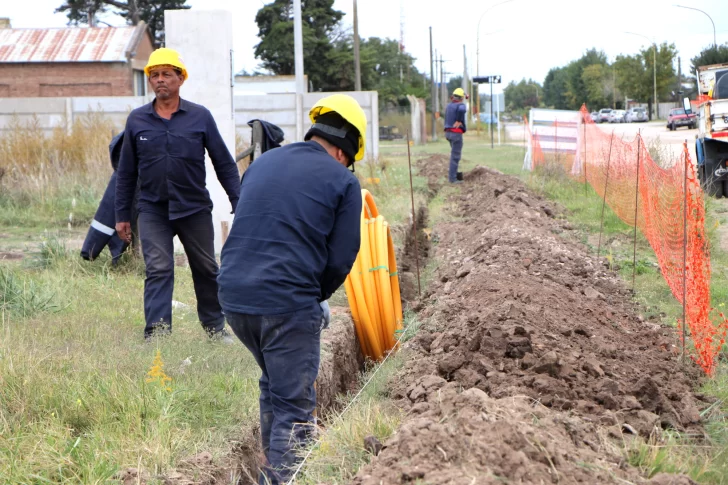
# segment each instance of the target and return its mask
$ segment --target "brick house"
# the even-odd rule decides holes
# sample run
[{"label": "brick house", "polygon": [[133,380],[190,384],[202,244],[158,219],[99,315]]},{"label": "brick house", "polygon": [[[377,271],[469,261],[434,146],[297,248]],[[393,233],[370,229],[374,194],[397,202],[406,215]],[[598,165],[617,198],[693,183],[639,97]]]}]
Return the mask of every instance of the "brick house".
[{"label": "brick house", "polygon": [[122,96],[145,95],[148,90],[143,70],[153,49],[151,38],[143,22],[136,26],[93,28],[70,27],[64,28],[14,29],[0,21],[0,97],[64,97],[87,96]]}]

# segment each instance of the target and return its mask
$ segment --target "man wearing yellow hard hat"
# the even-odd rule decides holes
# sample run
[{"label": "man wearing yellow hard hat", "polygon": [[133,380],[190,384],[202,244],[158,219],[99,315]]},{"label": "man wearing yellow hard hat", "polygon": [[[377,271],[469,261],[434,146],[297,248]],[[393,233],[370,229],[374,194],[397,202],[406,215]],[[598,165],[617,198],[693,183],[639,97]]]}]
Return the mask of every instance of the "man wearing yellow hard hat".
[{"label": "man wearing yellow hard hat", "polygon": [[234,212],[239,198],[239,177],[237,167],[222,138],[211,114],[206,108],[181,98],[179,92],[189,75],[183,61],[175,50],[160,47],[151,54],[145,72],[156,96],[154,101],[132,111],[127,118],[117,175],[115,206],[117,231],[123,240],[131,241],[131,210],[136,188],[139,183],[138,210],[138,225],[146,269],[144,292],[145,338],[171,331],[174,276],[174,237],[178,236],[185,250],[192,274],[197,301],[198,316],[207,335],[232,341],[225,329],[225,322],[217,294],[218,267],[214,251],[214,233],[211,210],[213,205],[206,187],[205,149],[209,155],[219,180],[225,190]]},{"label": "man wearing yellow hard hat", "polygon": [[451,146],[451,152],[448,176],[448,182],[455,184],[462,183],[462,174],[458,172],[458,167],[462,152],[463,144],[463,134],[467,131],[465,118],[466,118],[467,109],[463,101],[466,96],[462,88],[456,88],[451,97],[451,101],[446,108],[445,117],[445,135]]},{"label": "man wearing yellow hard hat", "polygon": [[312,125],[303,142],[291,144],[265,152],[246,170],[241,187],[240,200],[229,236],[222,250],[220,275],[218,279],[220,300],[230,327],[251,352],[262,370],[260,381],[260,413],[262,446],[268,463],[261,472],[260,483],[287,483],[297,462],[296,450],[310,438],[316,401],[314,383],[318,374],[321,330],[328,324],[326,300],[343,284],[356,258],[360,244],[361,190],[357,179],[347,168],[364,157],[367,120],[359,104],[349,95],[336,94],[320,99],[309,112]]}]

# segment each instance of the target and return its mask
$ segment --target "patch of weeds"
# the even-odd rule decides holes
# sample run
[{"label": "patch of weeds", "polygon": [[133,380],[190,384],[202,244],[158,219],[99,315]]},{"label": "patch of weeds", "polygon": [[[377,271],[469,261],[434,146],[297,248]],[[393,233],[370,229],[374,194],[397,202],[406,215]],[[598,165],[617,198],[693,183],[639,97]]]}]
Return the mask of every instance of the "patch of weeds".
[{"label": "patch of weeds", "polygon": [[0,266],[0,312],[7,313],[13,316],[21,318],[26,318],[39,313],[55,311],[59,308],[53,301],[55,295],[51,292],[31,279],[21,275],[16,271],[12,269]]},{"label": "patch of weeds", "polygon": [[39,251],[36,255],[33,265],[39,268],[47,268],[69,259],[69,252],[63,240],[53,234],[42,239],[41,243],[39,247]]}]

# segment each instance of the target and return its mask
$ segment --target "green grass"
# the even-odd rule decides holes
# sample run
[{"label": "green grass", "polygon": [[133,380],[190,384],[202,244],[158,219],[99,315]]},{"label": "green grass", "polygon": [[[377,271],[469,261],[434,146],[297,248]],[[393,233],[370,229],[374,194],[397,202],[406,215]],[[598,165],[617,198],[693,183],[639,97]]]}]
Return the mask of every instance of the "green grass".
[{"label": "green grass", "polygon": [[[70,224],[72,226],[87,226],[93,217],[103,194],[103,188],[97,183],[90,186],[82,181],[67,177],[67,185],[52,195],[32,194],[26,191],[15,193],[11,191],[0,191],[0,227],[9,226],[26,228],[41,227],[65,227]],[[109,167],[109,178],[112,171]]]},{"label": "green grass", "polygon": [[[142,264],[132,257],[115,268],[107,255],[92,263],[83,261],[64,243],[70,212],[82,227],[93,215],[103,187],[87,189],[73,184],[44,195],[27,196],[28,191],[0,194],[0,231],[13,247],[32,246],[33,255],[20,263],[0,263],[0,462],[0,483],[108,483],[119,470],[137,466],[156,476],[175,466],[182,458],[207,450],[217,459],[231,454],[231,442],[252,436],[246,430],[258,422],[257,366],[241,344],[229,347],[208,342],[194,315],[194,294],[189,269],[177,267],[174,299],[190,306],[175,312],[173,336],[153,344],[143,344]],[[391,357],[343,417],[327,416],[325,431],[304,470],[303,483],[344,483],[371,457],[363,446],[363,438],[371,434],[384,441],[395,432],[403,417],[387,396],[387,385],[404,363],[405,354]],[[626,451],[631,462],[651,472],[672,467],[708,483],[727,483],[725,423],[728,375],[722,366],[716,378],[705,385],[704,392],[722,400],[707,414],[711,448],[704,449],[679,436]],[[484,164],[521,177],[535,189],[567,207],[569,217],[592,249],[601,205],[594,192],[584,195],[583,186],[538,179],[521,174],[524,147],[505,145],[491,149],[487,138],[468,134],[465,141],[462,171]],[[400,141],[380,144],[382,155],[376,163],[357,167],[362,186],[372,191],[379,209],[390,223],[396,244],[400,246],[411,213],[406,145]],[[643,239],[638,240],[637,299],[655,314],[671,322],[679,310],[654,265],[654,257]],[[625,277],[631,279],[631,229],[606,210],[604,238],[621,244],[602,244]],[[430,226],[457,216],[446,197],[460,189],[446,186],[431,200],[425,178],[413,176],[415,204],[430,204]],[[713,297],[718,307],[728,295],[728,256],[713,250]],[[171,379],[170,392],[153,382],[145,382],[158,349]],[[442,142],[412,148],[412,162],[432,154],[449,155],[449,144]],[[726,222],[720,206],[710,207],[708,225]],[[409,313],[406,318],[409,339],[421,323]],[[423,270],[424,285],[431,279],[438,261],[431,261]],[[342,289],[332,297],[332,305],[347,305]],[[361,380],[365,383],[374,372],[373,367]],[[365,179],[379,177],[379,184]],[[37,245],[41,234],[45,245]]]},{"label": "green grass", "polygon": [[[175,312],[173,336],[148,344],[143,342],[142,280],[139,263],[133,260],[113,269],[108,258],[89,263],[69,254],[55,242],[39,255],[43,264],[0,267],[0,289],[10,287],[11,295],[20,289],[20,302],[12,298],[0,310],[0,483],[106,483],[124,467],[140,467],[153,475],[166,471],[181,459],[205,450],[218,457],[230,454],[231,439],[240,440],[241,428],[257,423],[257,367],[242,345],[227,346],[209,342],[194,315],[194,296],[189,269],[176,268],[175,299],[192,307]],[[158,349],[171,379],[171,392],[145,380]],[[49,298],[48,305],[34,304]]]}]

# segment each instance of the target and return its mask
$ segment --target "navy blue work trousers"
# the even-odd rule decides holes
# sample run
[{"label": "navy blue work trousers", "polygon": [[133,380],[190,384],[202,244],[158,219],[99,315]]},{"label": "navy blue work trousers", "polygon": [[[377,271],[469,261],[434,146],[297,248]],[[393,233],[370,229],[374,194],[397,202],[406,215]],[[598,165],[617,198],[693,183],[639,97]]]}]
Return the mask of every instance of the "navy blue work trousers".
[{"label": "navy blue work trousers", "polygon": [[218,298],[217,278],[219,270],[214,251],[214,232],[211,212],[203,211],[171,221],[167,215],[149,212],[140,213],[138,221],[142,251],[146,266],[146,276],[144,289],[145,335],[152,335],[155,331],[172,329],[172,301],[174,281],[174,237],[178,236],[184,248],[191,270],[197,302],[198,317],[204,329],[211,335],[223,330],[225,321]]},{"label": "navy blue work trousers", "polygon": [[457,180],[458,165],[461,158],[463,146],[463,134],[454,132],[446,131],[445,136],[449,142],[451,147],[451,152],[448,176],[448,181],[452,183]]},{"label": "navy blue work trousers", "polygon": [[276,315],[251,315],[229,312],[225,314],[228,323],[236,335],[251,352],[263,372],[259,381],[260,395],[260,419],[262,446],[267,462],[260,474],[259,485],[270,484],[275,485],[284,484],[290,479],[299,461],[300,448],[310,440],[314,425],[313,411],[316,405],[316,394],[314,385],[318,372],[320,357],[320,338],[322,327],[322,311],[318,302],[312,301],[310,305],[294,312]]}]

